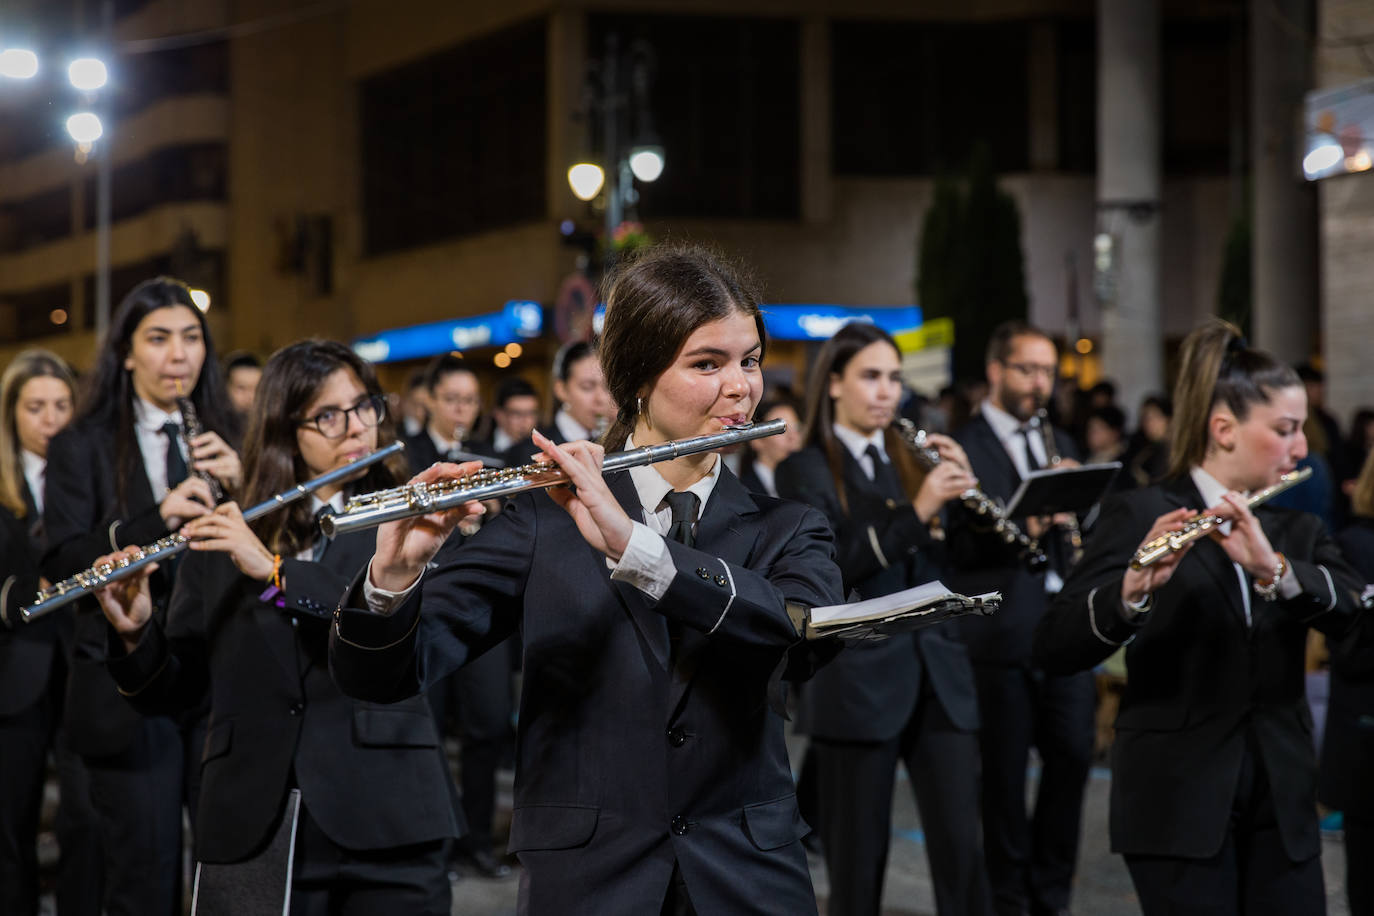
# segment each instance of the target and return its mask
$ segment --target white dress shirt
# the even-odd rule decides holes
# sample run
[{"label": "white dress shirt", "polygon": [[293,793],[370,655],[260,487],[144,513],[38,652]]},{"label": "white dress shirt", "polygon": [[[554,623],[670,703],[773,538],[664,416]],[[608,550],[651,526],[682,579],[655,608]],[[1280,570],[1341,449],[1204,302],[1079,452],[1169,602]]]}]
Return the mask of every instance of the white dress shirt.
[{"label": "white dress shirt", "polygon": [[[986,399],[982,403],[980,412],[994,432],[1011,458],[1019,475],[1024,479],[1031,470],[1026,456],[1028,437],[1022,433],[1023,422]],[[1032,430],[1029,440],[1031,450],[1038,467],[1045,468],[1049,463],[1045,451],[1044,438],[1039,428],[1040,422],[1039,417],[1033,417],[1024,424]]]},{"label": "white dress shirt", "polygon": [[[137,396],[133,401],[135,420],[135,433],[155,503],[161,503],[169,491],[167,472],[168,438],[161,429],[168,421],[181,427],[182,419],[180,412],[167,413]],[[176,442],[189,471],[191,462],[182,436],[178,436]]]},{"label": "white dress shirt", "polygon": [[589,440],[593,437],[593,430],[588,429],[575,420],[565,409],[560,407],[554,417],[554,424],[565,441],[571,442]]},{"label": "white dress shirt", "polygon": [[867,452],[868,446],[874,446],[885,462],[890,461],[885,449],[884,430],[880,428],[868,436],[864,436],[860,433],[837,423],[831,426],[835,436],[857,462],[870,480],[875,479],[875,469],[872,459]]},{"label": "white dress shirt", "polygon": [[21,459],[23,472],[29,491],[33,498],[38,515],[42,515],[45,503],[44,492],[46,459],[21,447]]}]

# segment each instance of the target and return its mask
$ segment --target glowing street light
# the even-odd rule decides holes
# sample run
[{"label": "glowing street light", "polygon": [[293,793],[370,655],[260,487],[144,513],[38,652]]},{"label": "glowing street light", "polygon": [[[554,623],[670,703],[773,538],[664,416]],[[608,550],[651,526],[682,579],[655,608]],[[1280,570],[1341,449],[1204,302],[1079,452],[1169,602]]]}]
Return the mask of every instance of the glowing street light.
[{"label": "glowing street light", "polygon": [[0,52],[0,76],[16,79],[29,79],[36,75],[38,70],[38,57],[32,50],[11,48]]},{"label": "glowing street light", "polygon": [[69,80],[74,88],[83,91],[95,91],[105,86],[108,80],[108,72],[105,64],[97,58],[85,57],[72,61],[68,69]]},{"label": "glowing street light", "polygon": [[645,146],[638,147],[631,152],[629,159],[630,168],[636,178],[646,183],[656,181],[662,174],[664,167],[664,158],[662,146]]},{"label": "glowing street light", "polygon": [[101,137],[103,133],[103,127],[98,116],[90,112],[82,112],[72,115],[67,119],[66,126],[69,134],[76,143],[88,147]]},{"label": "glowing street light", "polygon": [[197,308],[203,313],[207,311],[211,304],[211,296],[207,291],[197,288],[190,289],[190,297]]},{"label": "glowing street light", "polygon": [[603,186],[605,175],[604,170],[598,165],[586,162],[574,164],[568,171],[568,178],[571,189],[577,198],[583,201],[589,201],[595,198]]}]

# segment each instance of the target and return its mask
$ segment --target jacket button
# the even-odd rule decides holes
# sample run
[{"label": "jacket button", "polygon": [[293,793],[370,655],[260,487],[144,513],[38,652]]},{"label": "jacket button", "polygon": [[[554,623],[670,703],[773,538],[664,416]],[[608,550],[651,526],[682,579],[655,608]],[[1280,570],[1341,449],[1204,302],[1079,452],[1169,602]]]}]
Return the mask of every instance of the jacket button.
[{"label": "jacket button", "polygon": [[289,714],[292,716],[300,716],[303,712],[303,705],[300,703],[293,703],[289,709]]},{"label": "jacket button", "polygon": [[678,836],[685,836],[689,831],[690,827],[685,817],[680,815],[674,817],[671,822],[671,829],[673,833]]},{"label": "jacket button", "polygon": [[719,586],[724,587],[727,583],[727,578],[723,575],[717,575],[714,579],[715,583]]},{"label": "jacket button", "polygon": [[668,730],[667,735],[668,741],[671,746],[675,748],[680,747],[686,742],[687,738],[684,730],[681,727],[675,726]]},{"label": "jacket button", "polygon": [[704,579],[709,579],[710,575],[706,568],[702,567],[698,567],[696,570],[696,574],[700,577]]}]

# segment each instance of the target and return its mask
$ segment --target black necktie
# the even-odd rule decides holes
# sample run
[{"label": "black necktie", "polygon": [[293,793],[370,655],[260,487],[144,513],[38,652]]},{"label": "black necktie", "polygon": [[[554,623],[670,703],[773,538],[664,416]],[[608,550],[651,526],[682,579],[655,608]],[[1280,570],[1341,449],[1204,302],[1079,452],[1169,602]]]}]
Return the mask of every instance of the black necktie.
[{"label": "black necktie", "polygon": [[315,539],[312,545],[312,561],[317,563],[321,560],[331,541],[319,528],[320,523],[325,517],[334,515],[335,511],[332,505],[326,504],[316,511],[314,518],[316,533]]},{"label": "black necktie", "polygon": [[1028,424],[1020,426],[1019,432],[1023,435],[1025,444],[1027,467],[1029,471],[1041,470],[1042,466],[1037,459],[1032,446],[1032,433],[1033,427]]},{"label": "black necktie", "polygon": [[873,480],[875,484],[885,497],[894,497],[900,495],[901,486],[892,466],[886,461],[876,445],[871,444],[866,448],[865,453],[873,463]]},{"label": "black necktie", "polygon": [[169,490],[173,489],[187,478],[188,474],[187,464],[181,453],[179,441],[180,435],[180,428],[178,424],[169,421],[162,426],[161,431],[168,438],[168,447],[166,457],[166,463],[167,485]]},{"label": "black necktie", "polygon": [[671,511],[671,523],[667,534],[668,538],[690,546],[694,546],[694,536],[692,527],[697,515],[699,500],[695,493],[671,491],[665,497]]}]

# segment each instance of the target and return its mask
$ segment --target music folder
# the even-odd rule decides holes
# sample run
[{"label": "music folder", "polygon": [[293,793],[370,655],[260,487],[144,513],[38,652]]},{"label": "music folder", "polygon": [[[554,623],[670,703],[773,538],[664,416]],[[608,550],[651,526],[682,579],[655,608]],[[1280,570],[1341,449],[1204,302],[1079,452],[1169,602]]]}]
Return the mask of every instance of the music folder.
[{"label": "music folder", "polygon": [[934,625],[953,618],[972,614],[991,615],[1000,605],[1002,597],[997,591],[968,597],[952,592],[937,580],[915,587],[876,598],[845,604],[810,609],[805,630],[805,637],[810,640],[835,637],[850,639],[877,639]]},{"label": "music folder", "polygon": [[1105,496],[1122,465],[1119,461],[1077,466],[1048,468],[1028,473],[1005,507],[1006,518],[1046,516],[1061,512],[1083,513],[1089,510]]}]

